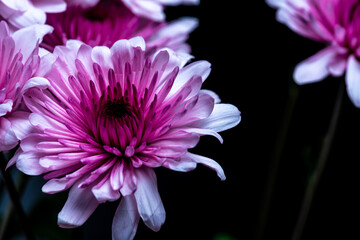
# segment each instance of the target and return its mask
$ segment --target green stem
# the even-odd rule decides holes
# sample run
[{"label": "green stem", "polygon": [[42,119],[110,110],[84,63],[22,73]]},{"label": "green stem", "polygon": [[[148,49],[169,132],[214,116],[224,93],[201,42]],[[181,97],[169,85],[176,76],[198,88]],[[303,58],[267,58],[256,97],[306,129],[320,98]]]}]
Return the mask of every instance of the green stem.
[{"label": "green stem", "polygon": [[297,85],[292,81],[288,91],[287,103],[285,107],[284,113],[276,141],[276,145],[272,156],[272,160],[270,166],[267,180],[266,185],[263,196],[263,200],[261,206],[261,210],[259,216],[257,229],[255,239],[259,240],[263,239],[263,236],[265,232],[265,229],[268,218],[271,202],[279,166],[283,151],[290,124],[294,110],[299,94],[299,89]]},{"label": "green stem", "polygon": [[25,235],[27,239],[28,240],[35,240],[35,238],[31,230],[31,227],[29,222],[26,216],[20,201],[20,199],[13,181],[8,171],[5,170],[6,166],[6,159],[3,153],[0,153],[0,166],[1,172],[3,179],[4,184],[8,192],[14,208],[16,212],[23,229]]},{"label": "green stem", "polygon": [[292,238],[292,240],[300,240],[303,232],[314,196],[316,190],[328,158],[330,150],[332,144],[336,129],[341,109],[342,102],[344,93],[344,84],[342,80],[339,88],[330,123],[327,133],[323,141],[318,160],[317,165],[312,175],[309,180],[308,184],[306,188],[300,212],[295,228]]}]

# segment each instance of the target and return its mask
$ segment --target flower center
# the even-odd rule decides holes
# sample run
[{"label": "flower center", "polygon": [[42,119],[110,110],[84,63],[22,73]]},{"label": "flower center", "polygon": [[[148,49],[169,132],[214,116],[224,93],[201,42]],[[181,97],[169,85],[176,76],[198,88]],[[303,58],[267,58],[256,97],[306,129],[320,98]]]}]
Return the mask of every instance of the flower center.
[{"label": "flower center", "polygon": [[122,119],[126,117],[127,116],[132,116],[131,106],[130,105],[126,103],[121,99],[120,100],[116,99],[116,100],[106,102],[104,106],[104,114],[105,112],[106,116],[111,117],[118,119]]}]

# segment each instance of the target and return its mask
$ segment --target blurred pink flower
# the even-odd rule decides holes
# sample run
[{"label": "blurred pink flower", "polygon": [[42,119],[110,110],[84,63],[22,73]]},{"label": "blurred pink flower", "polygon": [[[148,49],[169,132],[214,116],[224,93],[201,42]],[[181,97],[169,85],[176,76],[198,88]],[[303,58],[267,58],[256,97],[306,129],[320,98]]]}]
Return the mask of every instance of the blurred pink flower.
[{"label": "blurred pink flower", "polygon": [[294,72],[294,79],[298,84],[302,84],[315,82],[325,79],[328,75],[337,76],[342,76],[346,70],[346,81],[348,94],[355,106],[360,107],[360,43],[360,5],[358,0],[267,0],[268,4],[278,9],[277,16],[278,21],[285,24],[291,29],[302,36],[327,44],[327,47],[297,65]]},{"label": "blurred pink flower", "polygon": [[111,2],[101,2],[93,8],[85,10],[75,7],[69,7],[64,13],[48,14],[47,24],[54,26],[54,32],[44,37],[44,40],[41,46],[51,51],[58,45],[65,45],[67,40],[74,39],[79,40],[91,46],[104,46],[111,47],[117,40],[124,39],[129,39],[136,36],[140,36],[144,38],[146,42],[147,55],[155,52],[158,48],[168,47],[176,51],[181,51],[190,52],[190,46],[185,43],[191,31],[198,26],[198,22],[196,18],[185,17],[170,23],[162,22],[156,22],[136,16],[122,4],[118,2],[113,1]]},{"label": "blurred pink flower", "polygon": [[0,151],[10,150],[18,144],[18,140],[23,138],[30,130],[30,125],[27,119],[29,113],[24,111],[21,107],[23,93],[28,89],[37,86],[44,86],[48,82],[41,79],[35,79],[29,80],[38,69],[40,58],[38,55],[38,43],[47,32],[51,31],[51,27],[44,25],[35,25],[22,29],[10,34],[8,26],[3,20],[0,23],[0,109]]},{"label": "blurred pink flower", "polygon": [[8,22],[12,30],[20,29],[21,28],[35,24],[44,24],[46,19],[46,13],[50,13],[61,12],[66,9],[66,3],[62,0],[7,0],[0,0],[0,19],[2,18]]},{"label": "blurred pink flower", "polygon": [[68,41],[66,46],[59,46],[54,49],[56,60],[50,72],[44,76],[52,85],[47,89],[33,88],[26,92],[24,99],[27,106],[32,112],[29,118],[31,124],[40,132],[32,133],[22,140],[19,150],[9,164],[15,161],[18,169],[29,175],[47,174],[43,177],[49,181],[41,189],[46,193],[56,193],[71,188],[68,199],[58,216],[58,225],[67,228],[81,226],[101,202],[116,200],[122,198],[113,220],[113,240],[132,239],[136,232],[138,222],[141,217],[147,226],[157,232],[165,220],[165,210],[158,192],[156,176],[153,169],[162,166],[173,170],[186,172],[195,169],[198,163],[205,165],[216,171],[221,180],[225,180],[224,172],[218,163],[211,159],[188,152],[188,149],[195,147],[202,135],[213,135],[223,142],[219,132],[236,126],[240,121],[240,113],[234,105],[221,103],[216,94],[209,90],[201,90],[202,84],[210,73],[210,64],[205,61],[197,61],[185,66],[191,56],[185,53],[177,53],[169,49],[160,50],[150,57],[145,57],[145,42],[140,36],[129,40],[119,40],[110,48],[103,46],[91,47],[75,40]]},{"label": "blurred pink flower", "polygon": [[192,4],[199,4],[200,0],[121,0],[133,13],[139,16],[148,18],[155,21],[162,21],[165,19],[165,15],[163,11],[163,9],[165,5],[172,6],[183,4],[191,5]]}]

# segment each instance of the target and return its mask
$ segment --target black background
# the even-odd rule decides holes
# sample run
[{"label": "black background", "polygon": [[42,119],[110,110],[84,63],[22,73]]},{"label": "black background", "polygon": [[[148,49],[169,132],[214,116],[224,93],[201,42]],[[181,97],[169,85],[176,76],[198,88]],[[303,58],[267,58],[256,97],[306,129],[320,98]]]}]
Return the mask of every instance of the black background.
[{"label": "black background", "polygon": [[[262,203],[270,168],[273,164],[273,157],[279,133],[284,124],[282,119],[289,101],[289,88],[299,92],[294,108],[279,165],[272,199],[264,233],[262,239],[291,239],[307,180],[316,162],[320,148],[328,127],[338,88],[344,82],[343,78],[328,78],[321,82],[299,87],[292,81],[292,73],[296,64],[320,50],[324,45],[301,37],[275,20],[275,10],[268,7],[262,0],[242,1],[226,1],[202,0],[200,6],[188,6],[170,7],[166,9],[167,19],[171,20],[183,16],[193,16],[198,18],[200,25],[191,35],[189,40],[195,60],[207,60],[212,63],[212,72],[202,87],[215,91],[224,102],[233,104],[241,110],[242,120],[238,126],[221,134],[225,141],[221,145],[215,138],[202,137],[200,143],[192,152],[212,158],[221,164],[227,177],[226,181],[221,181],[211,169],[201,166],[189,173],[179,173],[163,168],[156,169],[159,190],[167,214],[165,223],[158,233],[153,232],[140,221],[135,240],[160,239],[215,240],[256,239],[260,232],[258,226]],[[359,163],[360,109],[355,108],[345,93],[339,121],[327,164],[318,187],[302,239],[358,239],[360,234],[359,230],[360,219],[358,188],[360,182]],[[74,230],[56,228],[49,239],[59,239],[55,236],[65,235],[70,239],[111,239],[111,222],[118,202],[101,205],[83,226]],[[65,202],[67,193],[61,193],[56,196],[46,196],[47,200],[40,208],[53,214],[30,213],[35,225],[41,216],[45,218],[48,225],[56,225],[56,216]]]}]

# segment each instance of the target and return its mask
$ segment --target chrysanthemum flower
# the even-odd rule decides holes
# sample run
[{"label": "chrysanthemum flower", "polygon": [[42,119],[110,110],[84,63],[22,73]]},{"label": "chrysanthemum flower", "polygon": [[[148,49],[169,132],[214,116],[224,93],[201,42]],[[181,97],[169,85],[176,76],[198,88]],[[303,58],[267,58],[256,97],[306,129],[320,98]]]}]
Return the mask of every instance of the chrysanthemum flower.
[{"label": "chrysanthemum flower", "polygon": [[359,60],[360,54],[360,5],[358,0],[306,0],[302,1],[292,0],[267,0],[268,4],[278,9],[277,14],[277,19],[302,36],[327,44],[327,47],[323,49],[311,57],[298,64],[295,69],[294,76],[295,81],[300,84],[316,82],[325,79],[328,75],[337,76],[342,76],[346,70],[346,81],[348,94],[355,106],[360,107],[360,64]]},{"label": "chrysanthemum flower", "polygon": [[225,175],[220,165],[213,160],[187,151],[196,146],[201,135],[212,135],[222,141],[218,132],[231,128],[240,123],[240,113],[237,108],[230,104],[221,104],[216,94],[208,90],[201,90],[202,84],[210,73],[210,64],[205,61],[198,61],[184,66],[191,56],[184,54],[178,54],[169,49],[160,50],[151,57],[145,58],[145,42],[140,36],[129,40],[119,40],[110,49],[106,47],[91,47],[76,41],[68,41],[67,45],[54,48],[54,54],[58,57],[51,70],[45,77],[52,83],[50,89],[31,89],[24,95],[25,103],[32,112],[29,118],[31,123],[40,132],[30,134],[21,142],[20,151],[15,156],[17,168],[29,175],[47,174],[43,177],[49,181],[41,189],[46,193],[57,193],[70,188],[68,199],[58,216],[58,224],[62,227],[69,228],[82,225],[100,203],[122,198],[113,220],[113,239],[132,239],[136,232],[138,222],[141,217],[147,226],[158,232],[165,219],[165,211],[157,187],[157,181],[153,168],[162,167],[185,172],[195,169],[198,163],[205,165],[216,171],[218,176],[224,181]]},{"label": "chrysanthemum flower", "polygon": [[25,136],[29,129],[30,124],[26,121],[29,114],[21,108],[23,92],[27,89],[39,85],[44,85],[48,81],[34,80],[28,81],[37,70],[39,64],[38,47],[38,43],[46,32],[51,31],[51,27],[42,25],[36,25],[19,30],[12,34],[9,33],[8,25],[3,20],[0,23],[0,151],[10,150],[18,144],[18,140]]},{"label": "chrysanthemum flower", "polygon": [[50,13],[61,12],[66,9],[66,4],[64,0],[48,0],[44,1],[32,0],[0,0],[0,19],[6,20],[10,25],[11,29],[18,29],[35,24],[44,24],[46,20],[46,13]]},{"label": "chrysanthemum flower", "polygon": [[54,27],[53,33],[45,36],[42,46],[52,52],[56,45],[65,45],[67,40],[74,39],[79,40],[91,46],[104,46],[111,47],[117,40],[124,39],[129,39],[136,36],[142,36],[146,41],[147,54],[154,53],[157,49],[168,47],[176,51],[182,51],[189,52],[190,48],[185,42],[193,29],[197,27],[198,22],[196,18],[185,17],[170,23],[162,22],[156,22],[136,16],[121,3],[116,1],[106,2],[101,2],[93,8],[86,10],[76,7],[69,7],[64,13],[48,14],[47,24]]},{"label": "chrysanthemum flower", "polygon": [[172,6],[183,4],[191,5],[194,4],[199,4],[200,0],[119,0],[121,1],[135,14],[139,16],[154,20],[155,21],[162,21],[165,19],[165,15],[163,11],[165,5]]}]

